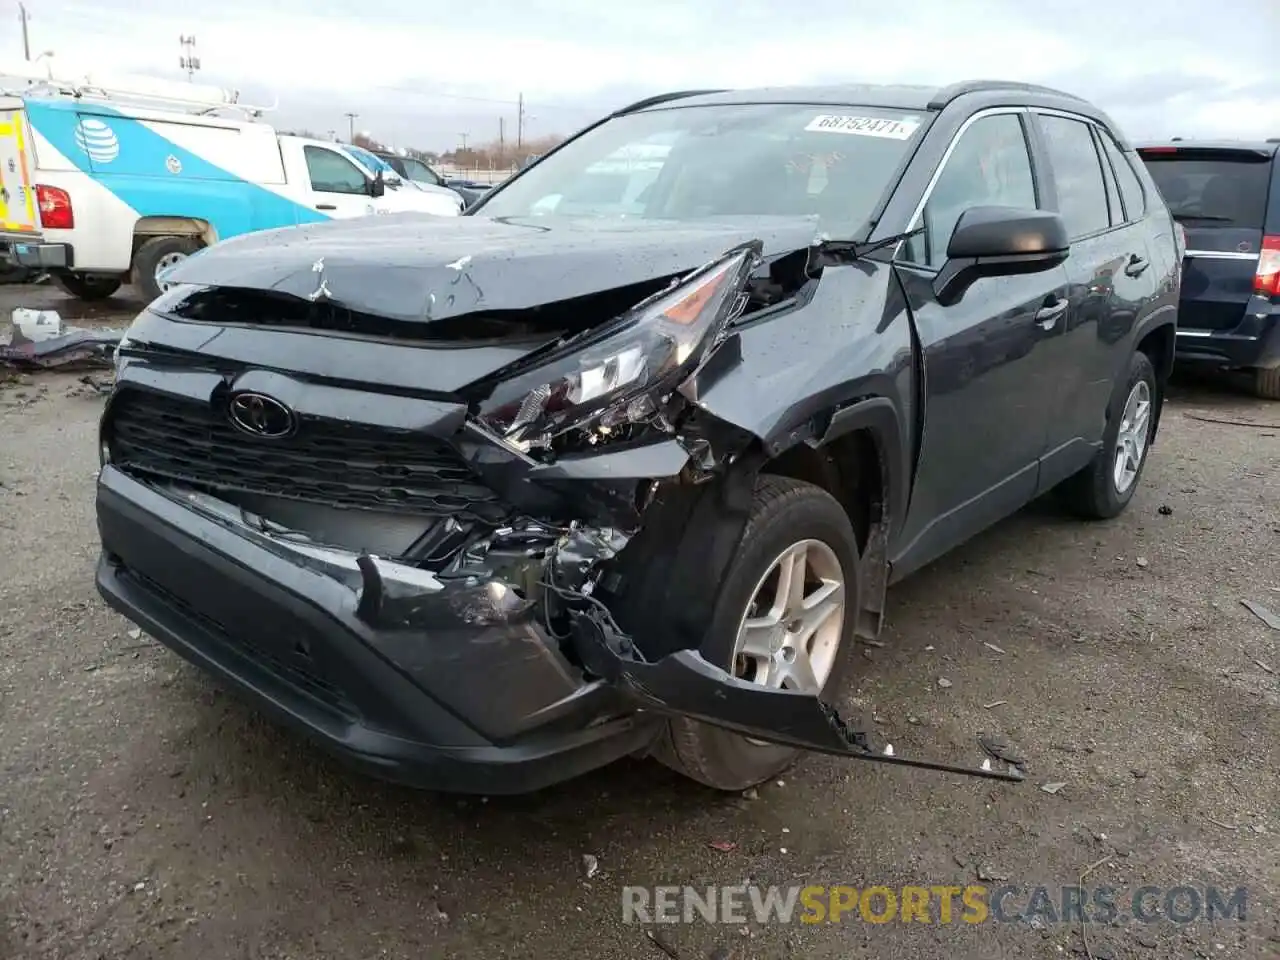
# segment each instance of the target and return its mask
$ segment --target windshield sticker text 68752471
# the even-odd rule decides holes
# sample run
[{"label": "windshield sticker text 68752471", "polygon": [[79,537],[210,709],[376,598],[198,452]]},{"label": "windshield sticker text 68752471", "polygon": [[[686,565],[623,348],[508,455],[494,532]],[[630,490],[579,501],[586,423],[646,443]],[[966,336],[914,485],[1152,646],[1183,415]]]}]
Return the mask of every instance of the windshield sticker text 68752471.
[{"label": "windshield sticker text 68752471", "polygon": [[919,126],[919,122],[913,118],[905,118],[901,120],[843,115],[817,115],[806,125],[805,130],[811,132],[823,132],[904,140],[909,138]]}]

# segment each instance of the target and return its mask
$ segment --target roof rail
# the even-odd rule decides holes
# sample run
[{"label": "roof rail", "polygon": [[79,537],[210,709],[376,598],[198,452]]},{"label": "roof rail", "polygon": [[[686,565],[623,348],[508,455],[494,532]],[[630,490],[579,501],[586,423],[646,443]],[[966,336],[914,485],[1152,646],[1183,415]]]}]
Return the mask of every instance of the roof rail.
[{"label": "roof rail", "polygon": [[256,106],[240,102],[239,91],[198,84],[137,75],[106,75],[86,73],[74,76],[58,76],[51,61],[42,67],[36,63],[23,61],[16,63],[0,63],[0,90],[13,95],[69,96],[74,99],[129,103],[138,106],[153,106],[184,109],[201,108],[196,112],[208,114],[221,110],[235,111],[255,117],[276,107]]},{"label": "roof rail", "polygon": [[972,80],[958,82],[939,89],[928,103],[928,109],[941,109],[957,98],[968,94],[982,92],[1014,91],[1025,93],[1041,93],[1079,101],[1080,97],[1058,89],[1036,84],[996,80]]},{"label": "roof rail", "polygon": [[725,92],[725,87],[716,89],[700,89],[670,92],[649,97],[636,102],[613,112],[613,117],[633,112],[674,100],[695,96]]}]

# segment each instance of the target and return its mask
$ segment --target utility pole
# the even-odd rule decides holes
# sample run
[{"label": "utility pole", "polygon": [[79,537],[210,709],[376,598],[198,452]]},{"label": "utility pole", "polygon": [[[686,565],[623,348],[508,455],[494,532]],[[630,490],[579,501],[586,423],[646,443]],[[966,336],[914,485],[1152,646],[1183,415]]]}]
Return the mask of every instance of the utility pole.
[{"label": "utility pole", "polygon": [[31,61],[28,28],[29,16],[24,3],[19,2],[20,16],[22,37],[24,52],[24,60]]},{"label": "utility pole", "polygon": [[196,39],[194,35],[190,36],[180,35],[180,44],[183,52],[180,58],[180,68],[187,72],[189,82],[193,82],[194,73],[200,69],[200,60],[195,54],[195,47]]},{"label": "utility pole", "polygon": [[354,128],[354,121],[359,115],[354,112],[346,112],[344,115],[349,119],[349,142],[354,142],[355,133]]},{"label": "utility pole", "polygon": [[525,111],[524,108],[523,94],[521,92],[518,97],[517,138],[517,153],[522,149]]},{"label": "utility pole", "polygon": [[500,157],[505,151],[505,118],[501,116],[499,118],[499,136],[498,140],[499,144],[499,151]]},{"label": "utility pole", "polygon": [[459,134],[461,141],[461,149],[464,153],[467,149],[467,145],[468,133],[463,132]]}]

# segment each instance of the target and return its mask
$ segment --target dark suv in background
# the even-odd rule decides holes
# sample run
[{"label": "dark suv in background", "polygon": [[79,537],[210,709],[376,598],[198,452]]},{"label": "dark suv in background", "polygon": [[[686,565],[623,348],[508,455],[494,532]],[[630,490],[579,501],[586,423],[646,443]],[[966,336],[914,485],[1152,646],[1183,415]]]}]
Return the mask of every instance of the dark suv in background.
[{"label": "dark suv in background", "polygon": [[1280,167],[1275,163],[1280,140],[1210,142],[1179,140],[1137,148],[1176,220],[1185,230],[1187,248],[1182,286],[1177,343],[1177,360],[1245,370],[1253,376],[1255,393],[1268,399],[1280,399],[1280,185]]}]

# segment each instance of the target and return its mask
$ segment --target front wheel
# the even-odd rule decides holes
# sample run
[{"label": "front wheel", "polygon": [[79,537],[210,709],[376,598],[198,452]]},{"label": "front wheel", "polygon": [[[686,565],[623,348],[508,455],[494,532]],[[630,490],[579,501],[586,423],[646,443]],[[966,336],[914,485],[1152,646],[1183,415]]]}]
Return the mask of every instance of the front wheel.
[{"label": "front wheel", "polygon": [[[808,692],[833,702],[843,687],[859,604],[858,547],[847,513],[833,497],[814,485],[783,477],[763,475],[757,481],[751,510],[740,547],[730,566],[707,635],[710,643],[729,653],[720,664],[737,678],[771,688]],[[734,792],[759,784],[786,769],[802,752],[793,748],[759,742],[739,734],[683,717],[670,720],[655,755],[665,765],[709,787]]]},{"label": "front wheel", "polygon": [[195,239],[184,237],[155,237],[144,242],[135,253],[133,265],[136,285],[147,302],[154,300],[168,288],[169,284],[160,279],[164,273],[200,248],[200,244]]},{"label": "front wheel", "polygon": [[1088,466],[1065,481],[1059,488],[1059,493],[1068,507],[1085,519],[1107,519],[1117,516],[1125,509],[1135,492],[1148,454],[1161,395],[1154,367],[1146,353],[1136,352],[1131,357],[1125,378],[1117,395],[1118,409],[1114,410],[1105,428],[1102,447]]},{"label": "front wheel", "polygon": [[122,278],[118,276],[69,272],[54,274],[53,279],[58,286],[70,295],[84,301],[99,301],[110,297],[117,292],[122,285]]}]

